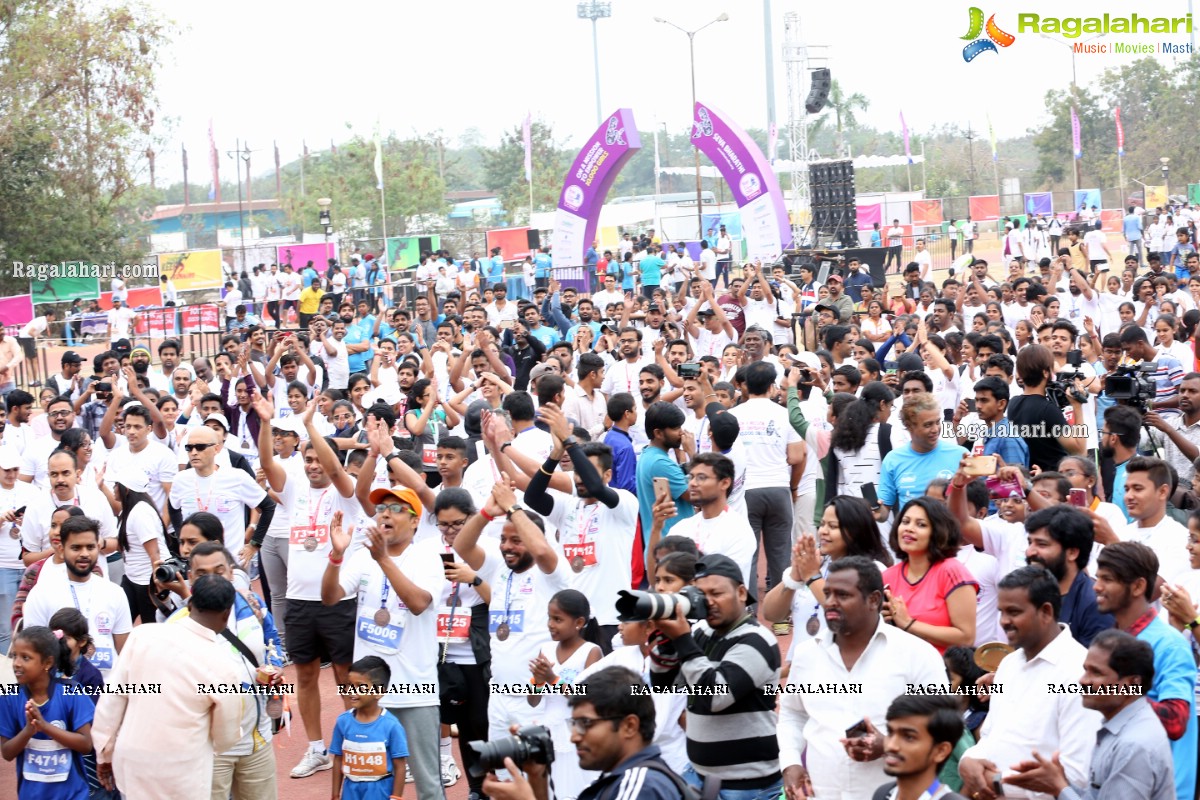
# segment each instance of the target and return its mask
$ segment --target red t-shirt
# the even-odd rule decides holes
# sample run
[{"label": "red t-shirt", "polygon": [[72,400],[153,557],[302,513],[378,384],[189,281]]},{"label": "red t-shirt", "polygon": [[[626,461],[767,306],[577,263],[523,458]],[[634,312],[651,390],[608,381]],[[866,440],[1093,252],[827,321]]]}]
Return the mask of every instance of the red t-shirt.
[{"label": "red t-shirt", "polygon": [[[900,562],[888,568],[883,574],[883,581],[893,595],[904,600],[909,615],[920,622],[939,627],[951,627],[946,597],[963,586],[970,586],[978,593],[979,587],[978,583],[964,565],[955,558],[951,557],[932,565],[928,572],[917,583],[910,583],[907,577],[907,562]],[[944,653],[947,646],[935,645],[940,653]]]}]

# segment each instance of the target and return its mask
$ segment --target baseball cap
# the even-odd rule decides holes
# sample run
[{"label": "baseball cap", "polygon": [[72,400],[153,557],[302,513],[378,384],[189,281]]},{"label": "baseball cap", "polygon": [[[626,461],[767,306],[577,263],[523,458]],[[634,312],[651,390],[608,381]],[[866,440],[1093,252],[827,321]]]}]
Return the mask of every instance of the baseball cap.
[{"label": "baseball cap", "polygon": [[415,491],[409,488],[397,486],[389,488],[379,488],[372,491],[369,496],[371,503],[378,505],[390,499],[394,499],[409,505],[418,517],[423,513],[422,503]]},{"label": "baseball cap", "polygon": [[650,303],[647,307],[647,312],[661,312],[662,308],[660,304],[656,303]]},{"label": "baseball cap", "polygon": [[820,371],[822,368],[821,360],[815,353],[808,351],[803,351],[798,353],[794,356],[794,360],[803,367],[813,371]]},{"label": "baseball cap", "polygon": [[706,408],[706,414],[709,424],[713,446],[718,451],[728,450],[734,443],[740,433],[740,424],[738,418],[731,413],[719,402],[710,402]]},{"label": "baseball cap", "polygon": [[[711,576],[718,576],[730,578],[736,583],[744,586],[745,582],[740,567],[730,557],[720,554],[704,555],[695,565],[695,578],[699,578]],[[749,587],[747,585],[747,604],[752,604],[757,602]]]},{"label": "baseball cap", "polygon": [[295,434],[303,438],[306,429],[301,418],[294,415],[272,419],[269,426],[273,429]]},{"label": "baseball cap", "polygon": [[70,363],[75,364],[82,363],[83,359],[79,354],[73,351],[66,351],[61,358],[61,363],[66,364]]},{"label": "baseball cap", "polygon": [[0,446],[0,470],[16,469],[20,467],[22,463],[21,455],[14,446],[9,445],[7,446]]},{"label": "baseball cap", "polygon": [[214,421],[221,425],[227,433],[230,429],[230,425],[224,414],[220,413],[213,413],[206,416],[203,422]]},{"label": "baseball cap", "polygon": [[553,368],[548,363],[544,362],[538,364],[531,370],[529,379],[531,383],[537,380],[541,377],[547,374],[551,374]]},{"label": "baseball cap", "polygon": [[715,316],[715,312],[711,308],[707,309],[702,309],[697,312],[697,316]]},{"label": "baseball cap", "polygon": [[827,279],[827,283],[834,283],[832,282],[842,283],[843,281],[842,277],[837,274],[830,274]]},{"label": "baseball cap", "polygon": [[144,493],[148,490],[148,481],[143,471],[128,464],[125,468],[118,470],[117,474],[109,477],[116,484],[124,485],[128,491]]}]

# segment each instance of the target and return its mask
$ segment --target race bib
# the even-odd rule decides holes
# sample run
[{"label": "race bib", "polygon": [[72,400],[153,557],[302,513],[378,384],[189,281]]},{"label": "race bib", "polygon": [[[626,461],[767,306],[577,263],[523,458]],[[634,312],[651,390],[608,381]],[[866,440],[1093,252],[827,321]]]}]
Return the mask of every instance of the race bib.
[{"label": "race bib", "polygon": [[390,771],[385,742],[354,742],[344,739],[342,757],[343,765],[342,770],[345,777],[352,781],[373,781],[388,777]]},{"label": "race bib", "polygon": [[489,613],[489,632],[495,634],[501,624],[507,624],[511,633],[519,633],[523,632],[523,611],[510,610],[507,615],[502,611]]},{"label": "race bib", "polygon": [[403,627],[393,623],[386,625],[377,625],[373,619],[364,616],[358,618],[357,634],[359,638],[375,647],[382,652],[389,654],[397,653],[403,634]]},{"label": "race bib", "polygon": [[422,462],[424,466],[436,466],[437,453],[438,449],[436,445],[430,444],[424,444],[422,451]]},{"label": "race bib", "polygon": [[289,531],[289,545],[294,548],[300,548],[312,552],[328,544],[329,540],[329,530],[327,525],[305,526],[305,525],[291,527]]},{"label": "race bib", "polygon": [[43,783],[56,783],[66,781],[71,771],[71,750],[54,741],[33,738],[29,740],[25,748],[22,772],[24,780]]},{"label": "race bib", "polygon": [[438,611],[436,623],[437,627],[437,638],[439,642],[454,643],[466,643],[469,639],[471,616],[470,611],[459,607],[453,610],[448,606],[442,606]]},{"label": "race bib", "polygon": [[596,545],[594,541],[570,544],[565,542],[562,546],[564,556],[568,562],[578,563],[575,559],[582,559],[582,563],[584,567],[594,566],[598,563],[596,556]]},{"label": "race bib", "polygon": [[87,658],[98,670],[113,670],[115,662],[115,652],[114,648],[96,646],[93,653]]}]

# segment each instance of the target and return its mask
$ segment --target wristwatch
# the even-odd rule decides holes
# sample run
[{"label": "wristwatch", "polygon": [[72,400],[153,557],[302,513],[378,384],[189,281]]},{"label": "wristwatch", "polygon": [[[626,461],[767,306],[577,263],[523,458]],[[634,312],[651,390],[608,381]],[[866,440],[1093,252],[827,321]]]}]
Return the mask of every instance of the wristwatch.
[{"label": "wristwatch", "polygon": [[526,511],[525,507],[519,503],[514,503],[506,512],[506,516],[510,518],[514,513]]},{"label": "wristwatch", "polygon": [[479,587],[483,582],[482,578],[478,575],[476,575],[473,580],[469,582],[469,586],[474,587]]},{"label": "wristwatch", "polygon": [[1200,626],[1200,616],[1199,616],[1188,623],[1187,622],[1187,627],[1189,630],[1193,630]]},{"label": "wristwatch", "polygon": [[574,436],[568,436],[563,442],[564,448],[569,448],[578,444],[578,439]]},{"label": "wristwatch", "polygon": [[506,449],[506,448],[512,446],[513,442],[511,440],[503,443],[499,446],[499,450],[502,454]]}]

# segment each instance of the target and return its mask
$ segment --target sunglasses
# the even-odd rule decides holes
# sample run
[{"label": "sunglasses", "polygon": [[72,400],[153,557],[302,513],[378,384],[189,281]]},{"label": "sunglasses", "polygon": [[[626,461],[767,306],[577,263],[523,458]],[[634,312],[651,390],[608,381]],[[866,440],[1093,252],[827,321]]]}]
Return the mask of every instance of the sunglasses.
[{"label": "sunglasses", "polygon": [[187,444],[183,446],[186,452],[202,452],[215,445],[209,443],[204,443],[200,444]]}]

